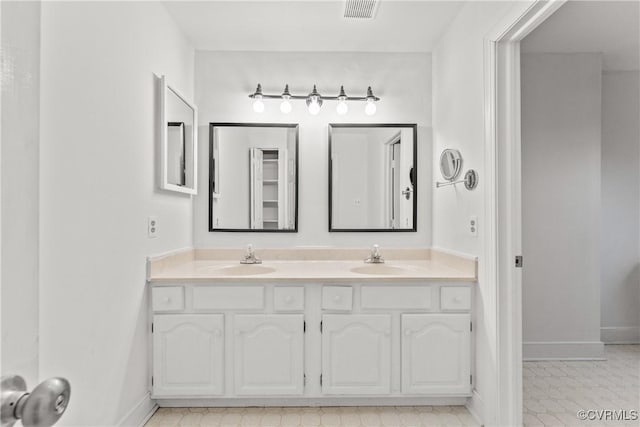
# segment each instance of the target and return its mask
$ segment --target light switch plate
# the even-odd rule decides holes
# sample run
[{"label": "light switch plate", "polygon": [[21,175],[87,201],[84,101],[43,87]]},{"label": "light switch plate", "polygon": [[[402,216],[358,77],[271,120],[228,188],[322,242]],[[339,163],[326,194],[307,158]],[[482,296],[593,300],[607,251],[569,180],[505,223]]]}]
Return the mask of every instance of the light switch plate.
[{"label": "light switch plate", "polygon": [[148,219],[148,236],[149,238],[153,238],[157,237],[158,233],[158,220],[157,216],[149,216]]},{"label": "light switch plate", "polygon": [[478,220],[476,215],[473,215],[469,217],[468,226],[468,228],[470,236],[475,237],[479,236],[478,235]]}]

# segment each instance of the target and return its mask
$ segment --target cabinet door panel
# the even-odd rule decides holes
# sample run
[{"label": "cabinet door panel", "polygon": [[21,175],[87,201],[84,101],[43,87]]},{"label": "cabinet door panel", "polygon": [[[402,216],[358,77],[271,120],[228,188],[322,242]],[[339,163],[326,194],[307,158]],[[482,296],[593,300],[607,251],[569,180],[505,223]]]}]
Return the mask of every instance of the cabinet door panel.
[{"label": "cabinet door panel", "polygon": [[471,392],[470,375],[470,316],[466,314],[414,314],[402,316],[402,392],[410,394],[460,394],[467,395]]},{"label": "cabinet door panel", "polygon": [[154,396],[191,396],[214,395],[222,394],[223,388],[223,358],[224,340],[223,336],[224,326],[223,315],[155,315],[154,320],[153,347],[153,370],[154,374],[153,391]]},{"label": "cabinet door panel", "polygon": [[323,315],[322,350],[322,393],[327,394],[390,394],[390,368],[391,319],[390,315],[354,315],[347,314],[343,315]]},{"label": "cabinet door panel", "polygon": [[288,315],[278,314],[276,315],[238,315],[234,317],[234,338],[235,352],[234,357],[235,389],[236,395],[299,395],[303,393],[304,370],[304,333],[303,328],[304,318],[302,314],[296,314]]}]

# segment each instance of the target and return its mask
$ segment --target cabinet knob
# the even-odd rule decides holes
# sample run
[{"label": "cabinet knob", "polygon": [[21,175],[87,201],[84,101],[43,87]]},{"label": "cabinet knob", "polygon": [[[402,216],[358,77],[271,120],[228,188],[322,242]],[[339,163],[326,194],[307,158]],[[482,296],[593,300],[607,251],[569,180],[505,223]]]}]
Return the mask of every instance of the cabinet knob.
[{"label": "cabinet knob", "polygon": [[411,331],[409,329],[405,329],[404,334],[407,336],[411,335]]},{"label": "cabinet knob", "polygon": [[169,297],[164,297],[163,300],[164,303],[169,303],[171,300],[171,298]]},{"label": "cabinet knob", "polygon": [[214,332],[214,334],[216,337],[220,337],[222,333],[220,329],[216,329]]},{"label": "cabinet knob", "polygon": [[333,297],[333,301],[336,302],[340,302],[341,300],[341,296],[339,295],[334,295]]},{"label": "cabinet knob", "polygon": [[461,298],[457,296],[456,295],[453,299],[453,302],[458,303],[462,302]]},{"label": "cabinet knob", "polygon": [[291,304],[293,301],[293,297],[291,295],[287,295],[284,299],[285,303],[287,304]]}]

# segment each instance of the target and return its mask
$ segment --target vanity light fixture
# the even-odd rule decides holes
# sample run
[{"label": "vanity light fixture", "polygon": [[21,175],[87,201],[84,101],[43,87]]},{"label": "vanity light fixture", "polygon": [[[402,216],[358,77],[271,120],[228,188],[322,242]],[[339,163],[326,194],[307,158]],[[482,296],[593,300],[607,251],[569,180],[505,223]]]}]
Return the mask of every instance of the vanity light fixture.
[{"label": "vanity light fixture", "polygon": [[336,109],[337,114],[344,115],[350,110],[346,101],[365,101],[365,114],[372,115],[376,113],[376,103],[381,99],[374,95],[370,86],[368,87],[366,96],[360,97],[347,96],[342,85],[337,96],[323,96],[318,91],[316,85],[313,86],[313,90],[307,95],[292,95],[287,84],[282,94],[278,95],[263,94],[261,84],[258,84],[255,92],[248,95],[253,101],[253,110],[258,113],[262,113],[265,110],[264,99],[277,99],[281,100],[280,109],[282,113],[287,114],[292,111],[292,107],[291,100],[305,100],[309,112],[313,115],[317,115],[320,111],[324,101],[331,100],[338,101]]}]

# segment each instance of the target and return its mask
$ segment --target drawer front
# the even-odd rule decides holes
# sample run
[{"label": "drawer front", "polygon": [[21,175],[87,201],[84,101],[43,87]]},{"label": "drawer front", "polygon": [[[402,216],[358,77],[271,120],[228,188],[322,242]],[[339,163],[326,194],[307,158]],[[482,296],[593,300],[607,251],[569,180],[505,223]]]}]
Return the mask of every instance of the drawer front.
[{"label": "drawer front", "polygon": [[352,287],[348,286],[324,286],[322,290],[322,308],[328,310],[352,310]]},{"label": "drawer front", "polygon": [[463,311],[470,310],[471,306],[471,289],[466,287],[441,287],[441,310],[461,310]]},{"label": "drawer front", "polygon": [[197,310],[216,310],[239,309],[264,309],[264,288],[261,286],[250,286],[246,287],[238,286],[199,286],[193,288],[193,308]]},{"label": "drawer front", "polygon": [[173,287],[152,287],[152,308],[154,312],[171,311],[184,310],[184,292],[183,287],[177,286]]},{"label": "drawer front", "polygon": [[432,288],[428,286],[419,287],[399,286],[363,286],[361,289],[361,307],[364,309],[431,309],[432,301]]},{"label": "drawer front", "polygon": [[274,311],[300,311],[304,310],[304,287],[274,287]]}]

